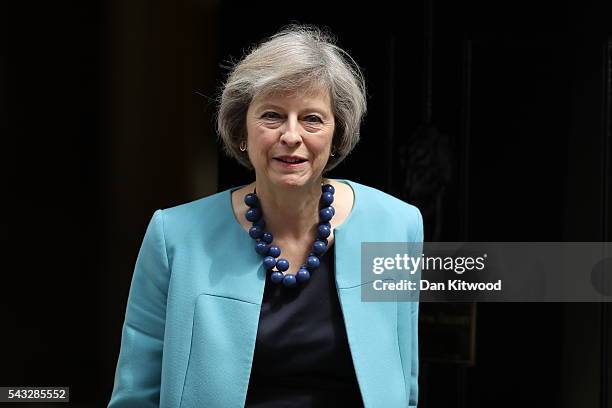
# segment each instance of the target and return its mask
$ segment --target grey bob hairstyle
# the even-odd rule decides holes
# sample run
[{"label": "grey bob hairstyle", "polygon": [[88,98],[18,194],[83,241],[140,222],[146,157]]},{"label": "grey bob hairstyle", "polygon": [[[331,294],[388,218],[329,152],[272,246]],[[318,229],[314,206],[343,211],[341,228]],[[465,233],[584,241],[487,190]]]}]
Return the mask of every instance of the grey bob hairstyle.
[{"label": "grey bob hairstyle", "polygon": [[358,65],[349,54],[336,45],[332,35],[316,27],[308,25],[290,25],[249,50],[244,58],[230,67],[230,72],[222,88],[217,115],[217,130],[225,152],[247,168],[252,169],[247,152],[240,151],[240,143],[247,138],[246,125],[246,115],[249,105],[255,97],[277,92],[294,91],[300,93],[321,89],[328,90],[335,121],[335,129],[332,145],[334,156],[330,156],[324,171],[332,169],[346,157],[358,142],[361,122],[366,112],[366,89],[363,75]]}]

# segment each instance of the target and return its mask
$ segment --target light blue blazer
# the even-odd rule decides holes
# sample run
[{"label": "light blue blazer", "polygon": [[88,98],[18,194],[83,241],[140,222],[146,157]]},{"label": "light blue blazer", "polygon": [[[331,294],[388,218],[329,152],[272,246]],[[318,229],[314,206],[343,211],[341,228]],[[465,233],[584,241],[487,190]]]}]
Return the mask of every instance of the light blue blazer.
[{"label": "light blue blazer", "polygon": [[[253,241],[235,218],[231,204],[231,189],[185,204],[155,212],[146,231],[137,260],[130,289],[110,408],[144,408],[149,407],[186,408],[244,408],[250,374],[266,275],[259,255],[255,253]],[[418,387],[418,302],[361,302],[360,242],[423,242],[422,216],[417,208],[376,189],[347,180],[338,180],[352,187],[355,197],[353,209],[343,224],[335,230],[335,279],[358,384],[366,408],[416,407]]]}]

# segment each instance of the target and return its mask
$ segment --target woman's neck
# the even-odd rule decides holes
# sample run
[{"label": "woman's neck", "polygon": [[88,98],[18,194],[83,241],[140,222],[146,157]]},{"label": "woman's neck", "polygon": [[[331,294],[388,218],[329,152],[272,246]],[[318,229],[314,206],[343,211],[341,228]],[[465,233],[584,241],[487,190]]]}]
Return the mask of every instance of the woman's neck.
[{"label": "woman's neck", "polygon": [[321,180],[301,187],[291,188],[279,188],[269,183],[259,181],[255,182],[257,194],[263,210],[266,229],[272,232],[277,237],[281,239],[301,239],[307,236],[311,236],[319,219],[319,205],[321,194]]}]

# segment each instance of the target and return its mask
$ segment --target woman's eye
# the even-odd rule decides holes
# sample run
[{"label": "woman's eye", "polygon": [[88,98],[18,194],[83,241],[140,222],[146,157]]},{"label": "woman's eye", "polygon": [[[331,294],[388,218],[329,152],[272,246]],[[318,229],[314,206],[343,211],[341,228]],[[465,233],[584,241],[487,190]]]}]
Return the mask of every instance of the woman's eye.
[{"label": "woman's eye", "polygon": [[310,115],[305,118],[307,120],[305,121],[316,123],[322,123],[322,119],[315,115]]},{"label": "woman's eye", "polygon": [[265,112],[261,117],[265,119],[275,119],[279,117],[279,115],[275,112]]}]

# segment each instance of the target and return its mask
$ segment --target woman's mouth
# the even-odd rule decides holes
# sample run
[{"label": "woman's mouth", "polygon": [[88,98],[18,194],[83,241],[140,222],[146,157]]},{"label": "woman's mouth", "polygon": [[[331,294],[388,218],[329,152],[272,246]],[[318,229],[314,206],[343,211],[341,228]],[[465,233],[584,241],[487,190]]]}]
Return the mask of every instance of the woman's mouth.
[{"label": "woman's mouth", "polygon": [[277,162],[284,167],[298,167],[302,165],[307,162],[307,160],[299,157],[276,157],[272,159]]}]

